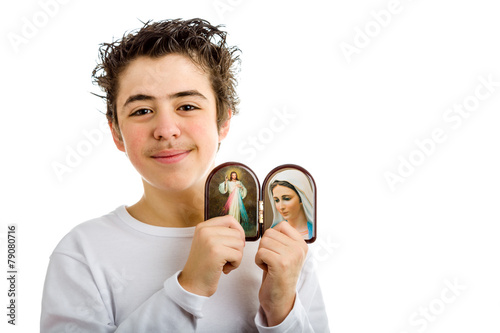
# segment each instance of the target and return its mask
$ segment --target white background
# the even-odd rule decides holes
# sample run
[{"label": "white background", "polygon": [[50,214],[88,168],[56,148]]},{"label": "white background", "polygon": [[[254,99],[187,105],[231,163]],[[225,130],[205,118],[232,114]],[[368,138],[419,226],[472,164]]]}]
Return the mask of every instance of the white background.
[{"label": "white background", "polygon": [[[98,43],[107,42],[141,26],[140,20],[202,17],[215,24],[226,24],[230,42],[243,50],[240,80],[241,114],[233,119],[231,133],[223,144],[217,162],[238,161],[249,165],[262,180],[273,167],[287,162],[302,165],[314,175],[318,188],[318,241],[310,248],[315,254],[332,332],[492,332],[500,330],[499,206],[500,170],[499,146],[500,60],[498,12],[492,0],[456,1],[405,0],[355,1],[259,1],[241,0],[201,1],[86,1],[68,0],[43,11],[48,0],[4,1],[0,8],[1,80],[0,154],[1,194],[1,257],[2,277],[6,274],[6,225],[18,223],[18,303],[16,328],[6,324],[7,286],[5,277],[0,285],[1,331],[38,332],[42,288],[49,257],[59,240],[76,224],[106,213],[123,204],[134,204],[142,194],[141,180],[124,155],[115,148],[108,132],[102,132],[104,104],[89,92],[99,92],[89,77],[97,59]],[[58,176],[53,165],[66,163],[71,151],[79,148],[87,154]],[[445,120],[450,108],[467,102],[472,110],[466,117]],[[389,172],[400,177],[392,190],[385,175]],[[429,141],[436,129],[446,138],[431,145]],[[255,157],[247,150],[255,139],[260,147]],[[348,44],[358,52],[347,56],[340,47]],[[479,77],[495,82],[488,92]],[[95,133],[91,146],[85,133]],[[401,165],[411,159],[418,166]],[[415,142],[428,142],[420,149]],[[481,91],[481,101],[474,95]],[[26,28],[34,23],[36,30]],[[274,118],[287,113],[287,118]]]}]

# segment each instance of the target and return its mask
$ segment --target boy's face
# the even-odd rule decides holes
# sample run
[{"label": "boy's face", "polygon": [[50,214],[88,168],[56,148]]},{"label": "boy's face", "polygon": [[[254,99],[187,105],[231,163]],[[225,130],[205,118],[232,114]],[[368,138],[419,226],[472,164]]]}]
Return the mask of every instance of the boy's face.
[{"label": "boy's face", "polygon": [[113,138],[118,149],[125,152],[133,165],[143,178],[145,186],[152,186],[163,191],[173,192],[201,188],[213,166],[219,142],[226,137],[229,127],[229,120],[217,130],[215,97],[207,74],[203,72],[187,57],[175,53],[158,58],[142,57],[133,60],[119,77],[119,88],[116,102],[118,122],[121,136],[113,130]]}]

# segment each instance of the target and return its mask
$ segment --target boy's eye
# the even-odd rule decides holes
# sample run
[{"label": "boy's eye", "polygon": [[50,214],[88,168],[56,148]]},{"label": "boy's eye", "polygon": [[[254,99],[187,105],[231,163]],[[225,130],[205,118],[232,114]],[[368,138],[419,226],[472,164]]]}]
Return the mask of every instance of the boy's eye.
[{"label": "boy's eye", "polygon": [[192,111],[198,109],[198,108],[192,105],[184,105],[180,107],[179,110],[184,111]]},{"label": "boy's eye", "polygon": [[131,116],[138,116],[146,114],[152,112],[152,110],[148,109],[141,109],[139,110],[138,110],[132,113]]}]

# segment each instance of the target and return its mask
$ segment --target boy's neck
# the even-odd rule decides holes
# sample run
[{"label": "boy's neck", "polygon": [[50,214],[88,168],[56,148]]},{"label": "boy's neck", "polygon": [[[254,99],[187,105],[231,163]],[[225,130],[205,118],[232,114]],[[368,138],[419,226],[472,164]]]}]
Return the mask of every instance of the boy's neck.
[{"label": "boy's neck", "polygon": [[190,227],[195,226],[204,220],[204,203],[203,186],[195,190],[190,190],[178,193],[167,194],[156,189],[145,186],[145,191],[143,197],[134,205],[127,207],[127,211],[136,219],[144,223],[157,226],[168,227]]}]

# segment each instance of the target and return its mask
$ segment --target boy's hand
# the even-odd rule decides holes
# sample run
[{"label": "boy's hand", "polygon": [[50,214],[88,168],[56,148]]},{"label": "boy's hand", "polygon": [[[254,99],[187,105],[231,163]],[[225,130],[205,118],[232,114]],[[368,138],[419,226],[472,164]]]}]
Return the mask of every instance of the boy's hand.
[{"label": "boy's hand", "polygon": [[259,295],[260,303],[266,315],[269,326],[275,326],[282,322],[290,312],[294,305],[297,281],[307,254],[308,247],[300,233],[287,222],[283,222],[272,228],[266,230],[260,242],[259,249],[256,256],[255,261],[258,266],[263,269],[263,279]]},{"label": "boy's hand", "polygon": [[243,254],[243,249],[245,245],[245,234],[243,228],[232,216],[227,215],[210,219],[197,225],[193,239],[189,256],[183,269],[178,278],[180,285],[186,290],[192,293],[203,296],[210,296],[214,294],[217,288],[221,272],[226,274],[235,269],[240,265]]}]

